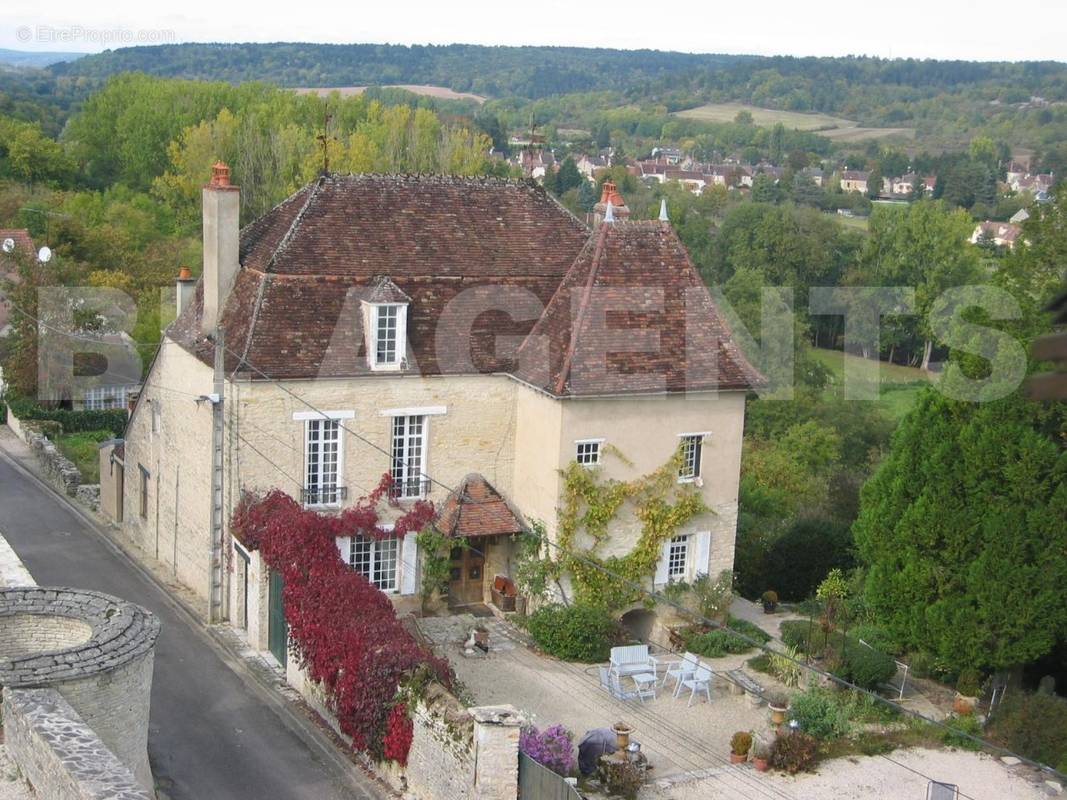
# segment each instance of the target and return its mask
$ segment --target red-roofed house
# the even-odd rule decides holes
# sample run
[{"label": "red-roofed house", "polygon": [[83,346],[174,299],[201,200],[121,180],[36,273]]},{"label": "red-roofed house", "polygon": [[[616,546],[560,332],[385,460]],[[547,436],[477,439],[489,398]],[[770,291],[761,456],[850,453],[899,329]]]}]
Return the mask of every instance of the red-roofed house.
[{"label": "red-roofed house", "polygon": [[[348,505],[389,472],[400,509],[421,498],[439,506],[438,529],[466,537],[473,547],[453,553],[452,603],[487,602],[496,576],[509,577],[516,530],[537,519],[555,539],[565,468],[576,463],[609,478],[628,480],[652,473],[682,451],[678,485],[698,492],[709,508],[664,540],[650,586],[732,569],[745,395],[764,380],[747,362],[669,222],[604,221],[591,230],[533,183],[490,179],[365,175],[320,177],[239,232],[237,222],[238,191],[221,164],[204,192],[204,270],[198,284],[182,283],[182,311],[166,333],[125,432],[123,530],[129,539],[151,550],[201,599],[206,614],[231,620],[261,650],[270,645],[267,579],[255,553],[248,553],[225,532],[212,539],[213,419],[225,429],[221,519],[227,521],[241,491],[280,488],[327,514]],[[380,541],[358,537],[337,542],[344,558],[398,602],[418,592],[421,555],[414,535]],[[642,524],[628,512],[613,522],[597,555],[619,555],[634,549]],[[224,330],[221,391],[215,390],[216,329]],[[211,569],[213,553],[238,566],[232,571]],[[626,202],[605,184],[613,210]],[[220,420],[213,410],[213,397],[224,403]]]},{"label": "red-roofed house", "polygon": [[977,225],[970,240],[972,244],[976,244],[984,238],[999,247],[1014,248],[1015,244],[1022,232],[1021,226],[1011,222],[999,222],[986,220]]}]

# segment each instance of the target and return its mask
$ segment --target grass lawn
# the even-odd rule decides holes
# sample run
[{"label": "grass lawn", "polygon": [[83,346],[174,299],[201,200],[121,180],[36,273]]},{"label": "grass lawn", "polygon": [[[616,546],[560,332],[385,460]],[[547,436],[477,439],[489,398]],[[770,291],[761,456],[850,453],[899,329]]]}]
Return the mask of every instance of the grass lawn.
[{"label": "grass lawn", "polygon": [[826,391],[835,393],[843,391],[844,369],[846,362],[853,369],[857,369],[868,387],[878,386],[879,404],[888,414],[897,419],[903,417],[912,407],[922,384],[936,379],[917,368],[882,362],[827,349],[812,348],[812,356],[832,373],[832,382]]},{"label": "grass lawn", "polygon": [[835,212],[825,212],[827,216],[831,217],[847,228],[857,230],[867,234],[869,228],[869,218],[860,216],[847,216],[839,214]]},{"label": "grass lawn", "polygon": [[815,130],[821,128],[854,128],[857,124],[851,120],[820,113],[806,113],[762,108],[740,103],[714,103],[678,112],[678,116],[713,122],[732,122],[739,111],[746,110],[752,114],[754,123],[761,126],[772,126],[780,122],[787,127],[803,130]]},{"label": "grass lawn", "polygon": [[98,444],[102,441],[113,438],[113,432],[100,430],[66,434],[61,434],[55,437],[55,442],[60,451],[77,466],[82,475],[83,482],[87,484],[99,484],[99,473]]}]

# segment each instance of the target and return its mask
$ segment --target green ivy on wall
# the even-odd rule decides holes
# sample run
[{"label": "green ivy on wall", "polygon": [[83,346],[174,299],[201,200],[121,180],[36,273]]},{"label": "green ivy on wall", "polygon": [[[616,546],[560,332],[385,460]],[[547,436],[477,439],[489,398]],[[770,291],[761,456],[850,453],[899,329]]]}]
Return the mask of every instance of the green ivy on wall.
[{"label": "green ivy on wall", "polygon": [[[680,528],[695,517],[710,511],[693,483],[679,483],[678,476],[683,457],[681,445],[671,459],[650,474],[628,481],[603,478],[600,470],[571,462],[561,473],[564,480],[558,523],[558,542],[561,555],[556,564],[558,570],[567,572],[572,576],[576,602],[620,609],[641,599],[644,595],[625,581],[638,582],[654,574],[664,542],[676,535]],[[633,549],[625,556],[600,557],[597,552],[610,535],[609,527],[627,501],[633,505],[635,517],[641,522],[641,532]],[[592,539],[592,546],[578,551],[575,542],[582,531]],[[629,463],[621,453],[609,446],[603,451]]]}]

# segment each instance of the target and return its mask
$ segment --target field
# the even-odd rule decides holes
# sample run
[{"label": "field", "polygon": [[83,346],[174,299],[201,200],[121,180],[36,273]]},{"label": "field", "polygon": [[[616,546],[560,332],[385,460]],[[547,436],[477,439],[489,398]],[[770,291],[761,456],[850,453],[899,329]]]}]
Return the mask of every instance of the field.
[{"label": "field", "polygon": [[872,360],[834,350],[813,348],[811,352],[813,357],[832,373],[832,382],[827,391],[835,393],[843,391],[844,371],[845,362],[859,370],[865,384],[871,388],[877,383],[879,392],[879,405],[893,418],[900,419],[911,409],[923,384],[932,381],[931,376],[920,369]]},{"label": "field", "polygon": [[867,234],[869,227],[869,218],[861,216],[847,216],[831,212],[825,212],[827,216],[832,218],[842,225],[849,229],[856,230]]},{"label": "field", "polygon": [[712,122],[730,122],[734,120],[738,112],[743,110],[751,113],[755,124],[762,126],[772,126],[780,123],[788,128],[815,131],[839,142],[848,143],[892,136],[914,138],[915,130],[911,128],[875,128],[859,127],[855,121],[822,113],[809,113],[767,109],[740,103],[717,103],[677,112],[678,116]]},{"label": "field", "polygon": [[[475,94],[458,92],[446,87],[427,85],[397,84],[383,87],[401,89],[417,94],[448,100],[472,100],[480,104],[485,102],[486,98]],[[299,93],[314,93],[321,97],[327,96],[333,92],[337,92],[343,96],[348,96],[361,94],[369,87],[365,86],[351,86],[347,87],[306,87],[293,89]]]}]

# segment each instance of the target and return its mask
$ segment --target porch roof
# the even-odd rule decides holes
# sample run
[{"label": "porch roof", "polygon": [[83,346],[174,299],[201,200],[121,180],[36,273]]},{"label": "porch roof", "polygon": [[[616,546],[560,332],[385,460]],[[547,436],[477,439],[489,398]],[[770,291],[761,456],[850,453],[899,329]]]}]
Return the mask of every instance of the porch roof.
[{"label": "porch roof", "polygon": [[470,473],[442,504],[434,527],[440,532],[453,537],[479,537],[520,533],[526,528],[498,491],[480,474]]}]

